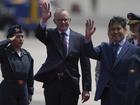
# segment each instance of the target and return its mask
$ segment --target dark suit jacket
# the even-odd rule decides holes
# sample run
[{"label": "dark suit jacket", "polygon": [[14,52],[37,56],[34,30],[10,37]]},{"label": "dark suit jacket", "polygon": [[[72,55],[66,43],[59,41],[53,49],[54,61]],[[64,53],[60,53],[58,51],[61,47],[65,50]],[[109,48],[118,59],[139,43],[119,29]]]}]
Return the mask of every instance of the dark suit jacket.
[{"label": "dark suit jacket", "polygon": [[102,95],[103,92],[108,83],[110,84],[110,91],[111,99],[110,101],[112,105],[125,105],[125,104],[127,89],[126,90],[127,85],[129,65],[129,60],[130,56],[131,56],[136,53],[138,48],[130,43],[126,41],[123,46],[120,53],[119,54],[113,66],[111,66],[112,62],[112,54],[111,45],[107,43],[103,43],[97,47],[95,48],[93,47],[92,42],[86,43],[85,48],[86,46],[86,50],[87,56],[101,61],[101,66],[99,80],[97,86],[95,97],[95,100],[101,99]]},{"label": "dark suit jacket", "polygon": [[81,70],[82,74],[82,78],[83,90],[91,91],[91,74],[90,63],[89,58],[86,57],[83,50],[84,41],[84,37],[80,34],[71,30],[70,29],[69,47],[68,53],[66,57],[63,53],[62,47],[59,36],[60,37],[59,33],[57,29],[42,29],[39,25],[36,31],[36,36],[40,41],[46,45],[47,49],[47,58],[45,62],[42,66],[38,72],[35,76],[35,80],[46,83],[51,82],[51,79],[53,76],[49,74],[54,74],[51,72],[56,72],[58,68],[60,65],[64,65],[66,68],[66,72],[68,76],[68,78],[66,82],[66,85],[70,87],[73,86],[75,91],[79,93],[79,81],[80,75],[79,73],[78,62],[80,58]]},{"label": "dark suit jacket", "polygon": [[140,105],[140,51],[139,53],[134,55],[131,57],[131,61],[129,62],[131,62],[129,66],[130,67],[128,75],[128,90],[127,101],[127,105]]}]

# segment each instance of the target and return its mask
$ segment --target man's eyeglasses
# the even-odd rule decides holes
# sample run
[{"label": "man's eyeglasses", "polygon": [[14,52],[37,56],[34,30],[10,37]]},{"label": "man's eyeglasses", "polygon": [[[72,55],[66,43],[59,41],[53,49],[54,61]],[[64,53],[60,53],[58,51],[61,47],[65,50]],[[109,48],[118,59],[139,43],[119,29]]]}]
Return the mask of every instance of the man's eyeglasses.
[{"label": "man's eyeglasses", "polygon": [[68,18],[64,19],[56,19],[56,21],[60,22],[64,22],[62,21],[67,22],[70,20],[70,19],[71,18]]}]

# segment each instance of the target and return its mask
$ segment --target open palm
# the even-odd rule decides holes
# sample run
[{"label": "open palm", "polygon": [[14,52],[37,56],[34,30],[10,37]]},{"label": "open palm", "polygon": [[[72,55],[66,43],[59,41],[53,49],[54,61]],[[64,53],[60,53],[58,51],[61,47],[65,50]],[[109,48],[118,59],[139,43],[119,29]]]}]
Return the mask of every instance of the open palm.
[{"label": "open palm", "polygon": [[47,20],[51,17],[50,4],[46,2],[43,0],[40,5],[41,9],[42,17],[43,22],[47,22]]},{"label": "open palm", "polygon": [[94,33],[96,29],[96,27],[94,25],[94,21],[90,19],[88,19],[85,24],[85,29],[86,27],[85,31],[85,35],[86,39],[91,39],[91,37]]}]

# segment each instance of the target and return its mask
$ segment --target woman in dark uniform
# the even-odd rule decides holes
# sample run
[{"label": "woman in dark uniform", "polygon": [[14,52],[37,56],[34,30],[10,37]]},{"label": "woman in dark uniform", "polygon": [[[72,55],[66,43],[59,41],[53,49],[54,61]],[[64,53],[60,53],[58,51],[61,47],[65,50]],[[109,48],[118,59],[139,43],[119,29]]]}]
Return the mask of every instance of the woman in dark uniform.
[{"label": "woman in dark uniform", "polygon": [[0,41],[0,56],[1,70],[3,78],[4,78],[0,85],[0,105],[28,105],[31,101],[33,93],[33,60],[29,52],[22,48],[21,47],[23,43],[24,39],[24,34],[22,29],[20,25],[14,25],[8,29],[7,39],[3,41]]}]

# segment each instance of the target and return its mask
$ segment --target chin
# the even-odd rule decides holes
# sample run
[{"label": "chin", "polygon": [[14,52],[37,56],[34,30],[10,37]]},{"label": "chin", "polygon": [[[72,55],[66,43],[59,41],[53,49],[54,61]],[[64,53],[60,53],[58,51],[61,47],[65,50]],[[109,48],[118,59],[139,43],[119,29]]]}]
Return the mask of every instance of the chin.
[{"label": "chin", "polygon": [[20,44],[19,47],[22,47],[22,44]]},{"label": "chin", "polygon": [[65,31],[69,28],[61,28],[60,31]]}]

